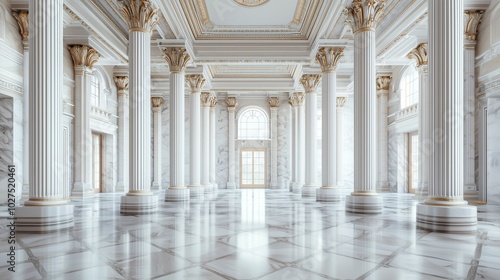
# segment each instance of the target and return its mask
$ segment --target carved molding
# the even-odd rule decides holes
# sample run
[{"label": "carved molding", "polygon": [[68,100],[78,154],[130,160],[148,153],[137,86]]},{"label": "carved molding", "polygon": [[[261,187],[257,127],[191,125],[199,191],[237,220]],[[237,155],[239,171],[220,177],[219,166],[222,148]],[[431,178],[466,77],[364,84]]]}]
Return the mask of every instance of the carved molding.
[{"label": "carved molding", "polygon": [[152,107],[155,108],[159,108],[163,105],[164,101],[163,97],[151,97]]},{"label": "carved molding", "polygon": [[415,59],[417,63],[417,67],[428,65],[428,62],[427,43],[422,43],[410,52],[407,56],[407,58],[411,59]]},{"label": "carved molding", "polygon": [[307,75],[303,75],[300,81],[300,82],[303,86],[307,94],[308,93],[312,93],[316,92],[319,85],[321,81],[321,75],[317,74],[305,74]]},{"label": "carved molding", "polygon": [[115,84],[116,84],[118,92],[119,91],[128,91],[129,87],[129,80],[128,76],[115,76],[114,79]]},{"label": "carved molding", "polygon": [[243,6],[250,7],[255,7],[261,5],[262,5],[268,2],[270,0],[232,0],[236,3]]},{"label": "carved molding", "polygon": [[302,92],[294,92],[289,98],[289,104],[294,107],[299,107],[303,105],[304,101],[304,93]]},{"label": "carved molding", "polygon": [[205,84],[205,80],[203,76],[204,75],[199,75],[195,74],[193,75],[186,75],[185,78],[186,83],[188,87],[190,87],[192,93],[199,93]]},{"label": "carved molding", "polygon": [[336,102],[336,106],[340,108],[344,107],[345,104],[347,100],[347,97],[337,97]]},{"label": "carved molding", "polygon": [[74,67],[86,67],[92,69],[99,59],[100,57],[97,51],[91,47],[90,46],[82,45],[70,45],[68,48],[70,52],[74,65]]},{"label": "carved molding", "polygon": [[325,73],[330,73],[335,71],[338,63],[341,58],[343,57],[344,53],[344,48],[339,48],[327,47],[329,48],[321,47],[316,55],[316,60],[321,66],[322,72]]},{"label": "carved molding", "polygon": [[484,15],[484,11],[475,11],[468,10],[464,11],[464,27],[465,39],[467,40],[471,40],[473,41],[477,39],[478,29]]},{"label": "carved molding", "polygon": [[346,18],[346,22],[351,28],[354,34],[361,32],[368,31],[374,31],[378,23],[382,17],[384,13],[385,5],[385,0],[353,0],[352,5],[344,10],[344,15]]},{"label": "carved molding", "polygon": [[12,14],[13,16],[16,20],[19,27],[19,30],[22,37],[23,42],[27,42],[29,37],[29,12],[25,10],[21,10],[23,11],[13,11]]},{"label": "carved molding", "polygon": [[233,108],[234,108],[238,105],[237,98],[235,97],[227,97],[226,99],[226,103],[228,107]]},{"label": "carved molding", "polygon": [[279,97],[270,97],[268,100],[269,105],[271,108],[275,108],[279,107],[280,103],[280,101]]},{"label": "carved molding", "polygon": [[184,72],[188,62],[189,62],[190,58],[190,57],[185,48],[175,47],[165,47],[167,48],[163,48],[164,58],[167,62],[169,65],[170,71],[173,73],[179,73]]},{"label": "carved molding", "polygon": [[388,76],[379,76],[378,78],[377,76],[376,82],[377,86],[376,84],[377,91],[384,90],[389,90],[392,77]]},{"label": "carved molding", "polygon": [[136,31],[150,33],[152,33],[153,29],[159,20],[158,13],[158,9],[153,8],[151,4],[150,0],[118,0],[122,5],[121,10],[125,17],[129,28],[129,32]]}]

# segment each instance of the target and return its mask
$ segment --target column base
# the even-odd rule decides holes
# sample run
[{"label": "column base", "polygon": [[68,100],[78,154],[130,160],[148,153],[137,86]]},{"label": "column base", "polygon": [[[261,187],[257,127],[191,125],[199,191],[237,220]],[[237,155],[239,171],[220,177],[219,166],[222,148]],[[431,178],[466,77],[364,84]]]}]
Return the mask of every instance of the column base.
[{"label": "column base", "polygon": [[390,190],[389,185],[387,181],[378,181],[376,184],[376,188],[377,192],[390,192]]},{"label": "column base", "polygon": [[74,205],[56,205],[54,206],[26,206],[16,207],[15,212],[15,218],[18,218],[15,222],[17,232],[28,232],[43,233],[66,230],[71,229],[74,225]]},{"label": "column base", "polygon": [[158,196],[153,194],[149,195],[131,195],[127,194],[127,195],[121,197],[120,213],[133,215],[148,214],[156,212],[158,209]]},{"label": "column base", "polygon": [[293,192],[294,186],[296,183],[294,182],[290,182],[289,185],[289,191],[292,192]]},{"label": "column base", "polygon": [[189,186],[187,187],[189,191],[190,195],[190,198],[197,198],[197,199],[204,196],[204,187],[203,187],[200,185],[192,185],[194,186]]},{"label": "column base", "polygon": [[461,233],[473,232],[477,230],[477,208],[474,206],[462,205],[464,206],[441,206],[422,204],[417,204],[417,227],[423,229],[431,231]]},{"label": "column base", "polygon": [[236,189],[238,188],[236,184],[237,183],[232,182],[228,182],[227,185],[227,189]]},{"label": "column base", "polygon": [[190,197],[190,190],[186,188],[175,188],[169,187],[165,192],[165,201],[168,202],[176,202],[189,201]]},{"label": "column base", "polygon": [[477,203],[479,200],[479,192],[477,191],[465,191],[464,194],[464,200],[468,201],[470,203]]},{"label": "column base", "polygon": [[316,191],[319,187],[318,186],[310,185],[304,185],[302,188],[302,197],[316,197]]},{"label": "column base", "polygon": [[90,184],[82,183],[74,183],[74,186],[71,195],[73,199],[78,199],[93,198],[95,195],[94,190],[90,188]]},{"label": "column base", "polygon": [[341,200],[340,191],[338,188],[332,187],[322,187],[316,190],[316,201],[323,202],[340,202]]},{"label": "column base", "polygon": [[153,182],[152,185],[151,189],[154,190],[162,190],[162,188],[161,183],[157,182]]},{"label": "column base", "polygon": [[357,195],[354,193],[346,196],[346,211],[354,213],[367,214],[377,214],[382,213],[383,207],[383,198],[376,194],[372,195]]}]

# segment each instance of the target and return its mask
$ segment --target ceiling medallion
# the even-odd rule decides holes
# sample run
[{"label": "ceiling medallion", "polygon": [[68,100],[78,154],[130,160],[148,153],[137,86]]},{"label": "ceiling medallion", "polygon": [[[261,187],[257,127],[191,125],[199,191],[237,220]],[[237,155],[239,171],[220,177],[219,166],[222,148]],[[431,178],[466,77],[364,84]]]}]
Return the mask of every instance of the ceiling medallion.
[{"label": "ceiling medallion", "polygon": [[238,4],[249,7],[255,7],[261,5],[262,5],[268,2],[270,0],[232,0]]}]

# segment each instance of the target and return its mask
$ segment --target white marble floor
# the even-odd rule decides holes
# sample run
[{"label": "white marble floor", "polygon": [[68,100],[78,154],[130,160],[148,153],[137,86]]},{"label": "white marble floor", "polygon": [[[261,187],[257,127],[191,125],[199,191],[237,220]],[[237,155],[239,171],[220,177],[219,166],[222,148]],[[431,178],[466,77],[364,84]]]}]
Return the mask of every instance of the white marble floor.
[{"label": "white marble floor", "polygon": [[139,216],[123,216],[119,214],[120,194],[105,194],[84,202],[75,202],[75,228],[69,232],[46,234],[17,234],[16,273],[8,271],[6,264],[8,250],[6,220],[2,218],[0,228],[0,279],[83,279],[88,280],[111,279],[257,279],[277,280],[315,279],[500,279],[500,206],[480,206],[478,215],[480,220],[477,234],[451,234],[433,233],[416,229],[415,216],[415,201],[412,195],[384,194],[384,212],[379,215],[357,215],[344,212],[344,203],[320,203],[283,191],[245,190],[220,190],[216,198],[181,204],[161,202],[158,214]]}]

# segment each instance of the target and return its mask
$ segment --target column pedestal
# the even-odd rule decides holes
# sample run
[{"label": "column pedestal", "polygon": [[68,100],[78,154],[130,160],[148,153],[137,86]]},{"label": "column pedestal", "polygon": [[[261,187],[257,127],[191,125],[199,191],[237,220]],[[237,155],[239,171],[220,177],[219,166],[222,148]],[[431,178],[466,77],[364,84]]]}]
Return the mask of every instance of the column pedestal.
[{"label": "column pedestal", "polygon": [[346,196],[346,211],[355,213],[368,214],[377,214],[382,212],[382,208],[383,200],[380,196],[375,194],[373,195],[362,195],[352,194]]}]

